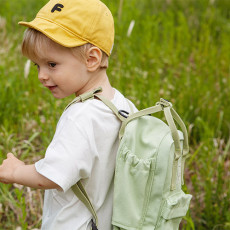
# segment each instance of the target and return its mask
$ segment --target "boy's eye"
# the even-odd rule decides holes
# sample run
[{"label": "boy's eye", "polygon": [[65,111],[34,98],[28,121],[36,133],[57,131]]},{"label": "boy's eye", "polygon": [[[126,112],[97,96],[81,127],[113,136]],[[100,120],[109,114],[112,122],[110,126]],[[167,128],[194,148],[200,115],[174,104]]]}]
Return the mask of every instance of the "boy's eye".
[{"label": "boy's eye", "polygon": [[56,63],[49,63],[49,66],[53,68],[54,67],[56,66]]}]

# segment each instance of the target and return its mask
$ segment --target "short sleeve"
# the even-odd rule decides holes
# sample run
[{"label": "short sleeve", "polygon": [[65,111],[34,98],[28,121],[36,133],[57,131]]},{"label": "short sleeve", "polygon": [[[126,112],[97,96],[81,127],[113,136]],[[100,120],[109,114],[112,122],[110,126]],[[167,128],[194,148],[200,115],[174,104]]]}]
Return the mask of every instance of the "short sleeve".
[{"label": "short sleeve", "polygon": [[91,173],[92,168],[95,157],[93,148],[90,143],[90,133],[85,131],[87,124],[79,124],[68,118],[66,118],[62,121],[58,123],[60,123],[57,128],[53,139],[46,151],[45,157],[39,161],[35,163],[36,171],[51,180],[57,184],[62,188],[64,192],[68,190],[71,186],[81,179],[84,178],[84,179],[89,177]]}]

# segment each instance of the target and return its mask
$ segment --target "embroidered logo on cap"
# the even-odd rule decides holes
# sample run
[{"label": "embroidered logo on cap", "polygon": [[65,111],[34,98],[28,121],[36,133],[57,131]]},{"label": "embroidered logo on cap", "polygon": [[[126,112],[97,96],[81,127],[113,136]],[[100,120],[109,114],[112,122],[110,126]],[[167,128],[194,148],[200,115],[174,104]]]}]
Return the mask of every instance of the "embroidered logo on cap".
[{"label": "embroidered logo on cap", "polygon": [[61,4],[55,4],[55,5],[52,9],[51,11],[52,13],[56,11],[59,11],[60,12],[64,6]]}]

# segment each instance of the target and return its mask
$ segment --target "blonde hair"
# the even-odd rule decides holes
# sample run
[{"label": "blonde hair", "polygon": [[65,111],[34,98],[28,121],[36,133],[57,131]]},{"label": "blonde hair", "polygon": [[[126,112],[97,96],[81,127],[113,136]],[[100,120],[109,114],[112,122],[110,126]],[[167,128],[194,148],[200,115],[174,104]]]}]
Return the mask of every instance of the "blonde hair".
[{"label": "blonde hair", "polygon": [[[22,50],[22,54],[30,59],[33,59],[41,55],[42,50],[43,50],[49,47],[53,41],[46,36],[42,33],[41,32],[31,28],[29,28],[25,31],[21,49]],[[81,46],[75,47],[65,48],[70,49],[70,50],[75,57],[82,61],[85,61],[87,57],[87,52],[90,48],[95,46],[89,43],[88,43]],[[100,67],[102,69],[107,69],[108,67],[108,55],[104,52],[101,49],[102,55]]]}]

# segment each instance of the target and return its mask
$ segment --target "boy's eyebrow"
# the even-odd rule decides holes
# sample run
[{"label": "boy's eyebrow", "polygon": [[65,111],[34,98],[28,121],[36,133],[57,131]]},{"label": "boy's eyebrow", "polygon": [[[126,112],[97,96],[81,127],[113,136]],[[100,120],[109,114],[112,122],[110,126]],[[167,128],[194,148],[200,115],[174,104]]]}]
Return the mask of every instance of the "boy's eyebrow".
[{"label": "boy's eyebrow", "polygon": [[55,62],[56,64],[57,60],[53,60],[56,58],[52,57],[53,58],[45,57],[38,57],[40,56],[36,57],[36,61],[35,59],[31,60],[33,59],[29,59],[35,64],[38,62]]}]

